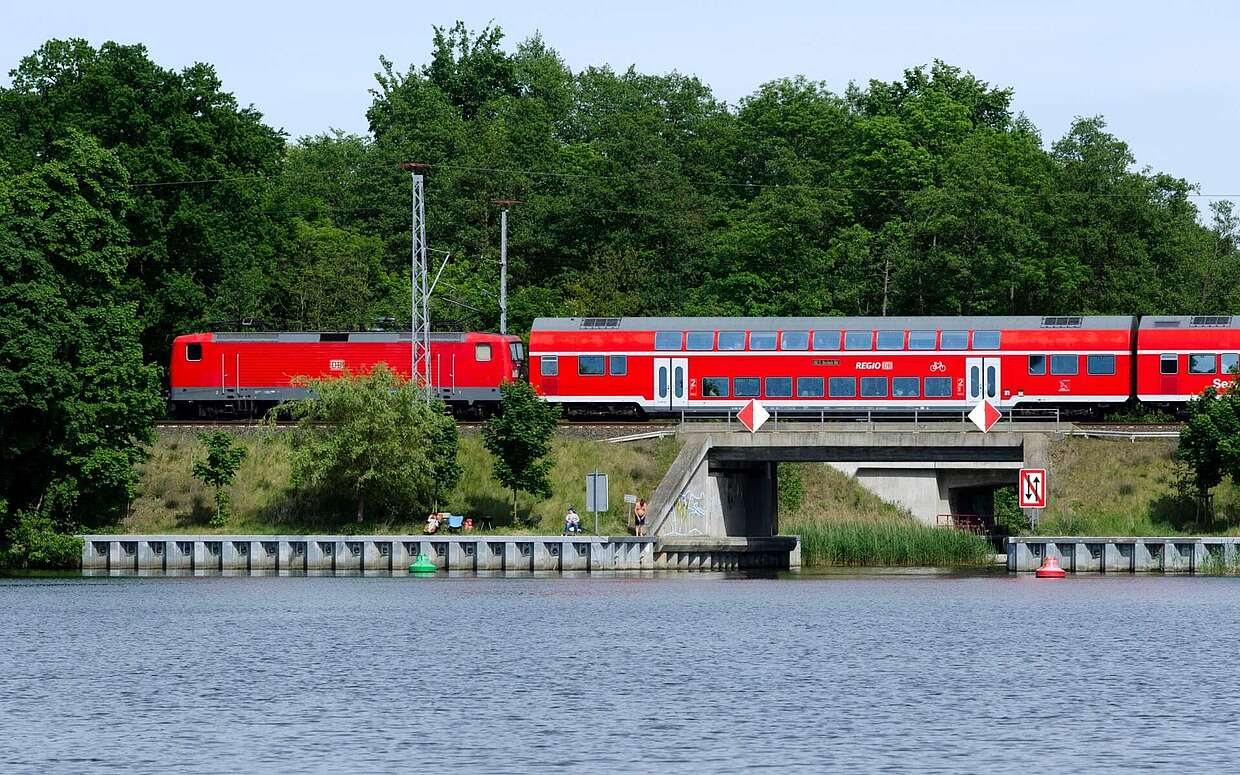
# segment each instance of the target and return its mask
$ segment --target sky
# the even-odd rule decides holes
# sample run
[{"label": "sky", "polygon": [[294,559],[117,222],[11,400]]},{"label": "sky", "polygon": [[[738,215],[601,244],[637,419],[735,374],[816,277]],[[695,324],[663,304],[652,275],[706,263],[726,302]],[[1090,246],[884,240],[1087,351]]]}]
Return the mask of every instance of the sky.
[{"label": "sky", "polygon": [[344,2],[278,2],[218,0],[209,3],[42,0],[6,0],[0,14],[0,77],[48,38],[83,37],[97,45],[107,40],[145,44],[156,63],[177,69],[201,60],[215,65],[225,88],[294,138],[333,129],[362,133],[381,53],[402,69],[428,61],[433,25],[450,25],[459,18],[475,29],[493,21],[504,29],[508,47],[538,31],[574,70],[602,64],[654,73],[674,71],[699,76],[718,97],[734,104],[766,81],[800,74],[842,91],[850,81],[897,80],[906,68],[941,59],[996,85],[1015,89],[1014,107],[1035,121],[1047,146],[1063,134],[1075,116],[1103,115],[1113,133],[1130,144],[1138,165],[1184,177],[1206,194],[1240,199],[1240,155],[1236,148],[1240,116],[1240,79],[1235,60],[1240,31],[1240,2],[989,1],[821,0],[687,2],[641,0],[522,3],[488,0]]}]

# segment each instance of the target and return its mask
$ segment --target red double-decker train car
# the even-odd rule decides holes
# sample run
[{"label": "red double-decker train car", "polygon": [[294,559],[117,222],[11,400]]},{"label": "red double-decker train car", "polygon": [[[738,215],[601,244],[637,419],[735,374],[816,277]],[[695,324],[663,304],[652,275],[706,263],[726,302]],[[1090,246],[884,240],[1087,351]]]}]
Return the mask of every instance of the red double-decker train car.
[{"label": "red double-decker train car", "polygon": [[768,318],[543,318],[535,321],[530,338],[530,379],[548,401],[615,412],[632,408],[647,413],[734,410],[753,398],[778,411],[865,410],[963,410],[986,398],[1002,410],[1023,405],[1100,408],[1125,402],[1132,396],[1137,318],[1129,316],[1060,316],[1048,317]]},{"label": "red double-decker train car", "polygon": [[1143,403],[1171,406],[1181,404],[1197,396],[1208,387],[1224,390],[1230,389],[1237,379],[1237,371],[1240,367],[1240,316],[1146,316],[1141,319],[1136,346],[1136,396]]},{"label": "red double-decker train car", "polygon": [[[412,353],[409,332],[222,332],[193,334],[177,337],[173,344],[170,373],[170,400],[177,417],[213,417],[261,413],[281,402],[306,397],[306,390],[293,383],[298,377],[321,378],[341,375],[346,371],[365,374],[382,362],[401,375],[409,377]],[[502,382],[524,378],[524,350],[519,337],[485,333],[432,333],[430,338],[431,382],[436,395],[459,413],[479,413],[497,405]]]}]

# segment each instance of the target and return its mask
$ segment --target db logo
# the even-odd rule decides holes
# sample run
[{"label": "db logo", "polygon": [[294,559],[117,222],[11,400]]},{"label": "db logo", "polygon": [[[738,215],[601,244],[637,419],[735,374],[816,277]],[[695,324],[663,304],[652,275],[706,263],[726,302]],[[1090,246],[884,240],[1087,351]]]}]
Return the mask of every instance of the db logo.
[{"label": "db logo", "polygon": [[342,371],[345,367],[345,363],[344,359],[332,359],[330,362],[330,369],[333,371]]}]

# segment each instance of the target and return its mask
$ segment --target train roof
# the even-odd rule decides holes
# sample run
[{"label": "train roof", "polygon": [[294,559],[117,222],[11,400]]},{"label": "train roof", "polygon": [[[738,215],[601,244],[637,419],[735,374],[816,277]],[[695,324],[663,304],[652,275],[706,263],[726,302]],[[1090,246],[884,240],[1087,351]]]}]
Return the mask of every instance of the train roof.
[{"label": "train roof", "polygon": [[707,329],[711,330],[886,329],[976,329],[1021,330],[1059,329],[1130,330],[1135,318],[1131,316],[910,316],[906,317],[593,317],[537,318],[531,329],[535,331],[634,331]]},{"label": "train roof", "polygon": [[1160,315],[1142,317],[1140,329],[1240,329],[1240,316],[1215,315],[1180,316]]}]

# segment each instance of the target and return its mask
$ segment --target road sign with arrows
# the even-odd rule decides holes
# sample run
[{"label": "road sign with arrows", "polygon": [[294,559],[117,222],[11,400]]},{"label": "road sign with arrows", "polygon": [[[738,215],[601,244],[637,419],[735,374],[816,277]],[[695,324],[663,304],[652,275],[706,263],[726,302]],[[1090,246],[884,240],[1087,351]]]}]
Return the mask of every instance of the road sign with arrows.
[{"label": "road sign with arrows", "polygon": [[1045,509],[1047,501],[1047,477],[1045,469],[1024,468],[1019,470],[1018,491],[1018,503],[1020,508]]}]

